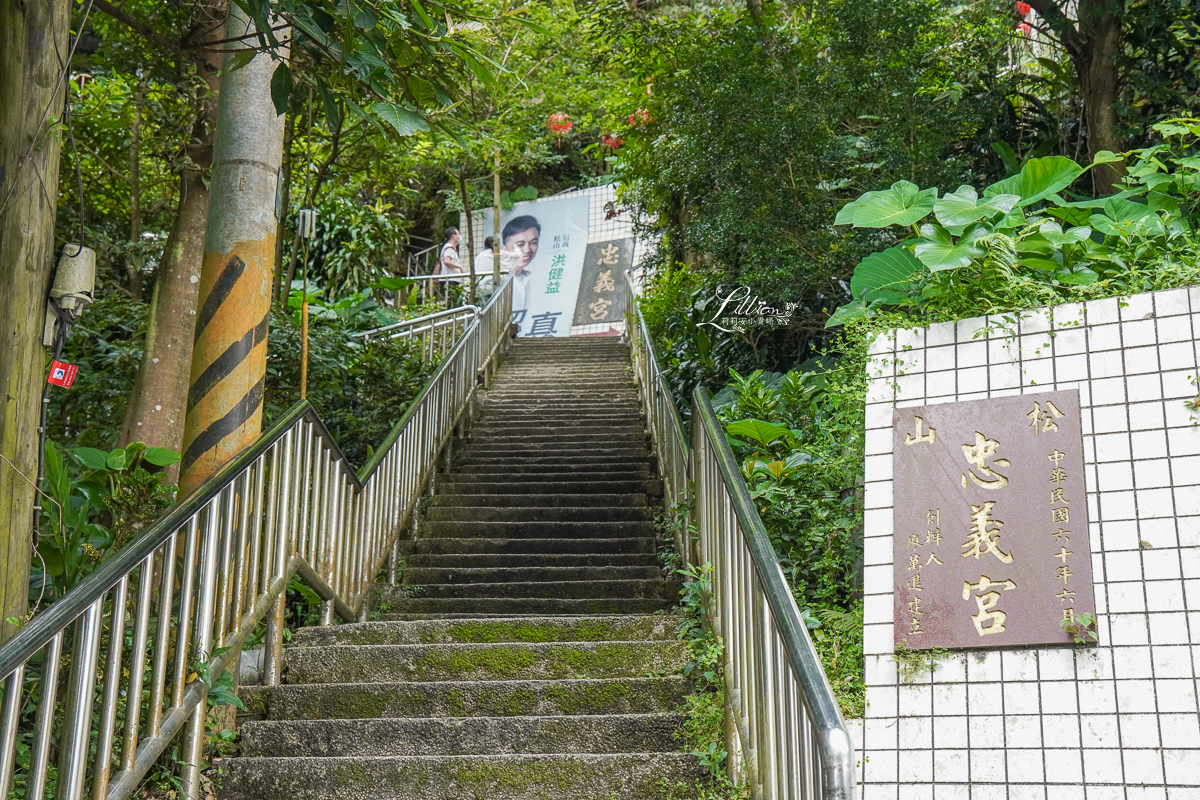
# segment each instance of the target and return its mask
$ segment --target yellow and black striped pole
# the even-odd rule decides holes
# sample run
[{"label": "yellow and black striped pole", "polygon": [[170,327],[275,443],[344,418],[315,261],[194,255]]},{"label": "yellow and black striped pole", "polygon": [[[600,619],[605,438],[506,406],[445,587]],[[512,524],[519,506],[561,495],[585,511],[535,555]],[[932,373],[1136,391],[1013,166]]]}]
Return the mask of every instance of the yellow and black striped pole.
[{"label": "yellow and black striped pole", "polygon": [[[223,74],[210,191],[209,216],[200,284],[181,467],[180,496],[189,493],[259,435],[261,428],[268,333],[278,216],[277,195],[285,118],[275,113],[269,89],[275,65],[266,55],[258,55],[246,66]],[[231,4],[227,35],[234,38],[254,29],[236,5]]]}]

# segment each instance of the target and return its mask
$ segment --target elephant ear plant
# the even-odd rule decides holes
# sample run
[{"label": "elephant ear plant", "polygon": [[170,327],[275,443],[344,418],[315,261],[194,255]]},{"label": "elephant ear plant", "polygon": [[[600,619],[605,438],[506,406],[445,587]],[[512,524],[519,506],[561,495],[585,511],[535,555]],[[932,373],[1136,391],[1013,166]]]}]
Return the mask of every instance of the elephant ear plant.
[{"label": "elephant ear plant", "polygon": [[[938,197],[938,188],[923,188],[902,179],[887,189],[868,192],[841,208],[834,224],[877,229],[908,228],[908,236],[897,245],[864,258],[855,269],[850,286],[853,299],[831,315],[827,327],[867,317],[884,308],[918,308],[954,291],[953,281],[970,278],[1003,282],[1016,278],[1053,287],[1087,286],[1121,275],[1161,258],[1195,258],[1200,204],[1200,119],[1181,119],[1154,126],[1164,143],[1121,155],[1101,151],[1088,168],[1060,155],[1029,159],[1017,173],[984,188],[981,194],[968,184]],[[1103,198],[1067,200],[1064,195],[1078,178],[1096,165],[1131,161],[1120,192]]]}]

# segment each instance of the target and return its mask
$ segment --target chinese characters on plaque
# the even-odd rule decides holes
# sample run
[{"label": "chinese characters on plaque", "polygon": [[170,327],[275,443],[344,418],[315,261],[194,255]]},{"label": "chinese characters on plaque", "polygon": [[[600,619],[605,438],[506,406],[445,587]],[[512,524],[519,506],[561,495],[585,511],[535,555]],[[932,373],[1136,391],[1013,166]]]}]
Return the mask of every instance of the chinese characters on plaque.
[{"label": "chinese characters on plaque", "polygon": [[1072,390],[895,410],[894,417],[894,525],[895,641],[912,649],[985,647],[1070,643],[1073,637],[1062,628],[1063,619],[1073,623],[1077,615],[1095,613],[1091,567],[1078,391]]},{"label": "chinese characters on plaque", "polygon": [[624,271],[631,267],[634,239],[627,238],[589,244],[586,252],[582,276],[575,308],[574,325],[584,325],[610,322],[622,320],[624,312],[624,297],[622,284],[625,280]]}]

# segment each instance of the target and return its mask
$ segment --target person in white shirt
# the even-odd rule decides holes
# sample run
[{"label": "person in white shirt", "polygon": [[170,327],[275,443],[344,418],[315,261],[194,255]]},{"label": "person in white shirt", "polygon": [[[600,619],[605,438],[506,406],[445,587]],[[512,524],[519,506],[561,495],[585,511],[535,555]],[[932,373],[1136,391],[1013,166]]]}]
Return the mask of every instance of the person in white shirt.
[{"label": "person in white shirt", "polygon": [[[433,272],[434,275],[460,275],[464,272],[459,259],[457,248],[460,240],[459,230],[455,227],[446,228],[445,237],[445,242],[440,252],[439,261]],[[439,282],[457,284],[461,283],[461,278],[447,278]]]},{"label": "person in white shirt", "polygon": [[477,277],[492,274],[494,267],[495,256],[494,247],[494,237],[488,236],[484,240],[485,247],[481,252],[476,255],[474,262],[475,273]]}]

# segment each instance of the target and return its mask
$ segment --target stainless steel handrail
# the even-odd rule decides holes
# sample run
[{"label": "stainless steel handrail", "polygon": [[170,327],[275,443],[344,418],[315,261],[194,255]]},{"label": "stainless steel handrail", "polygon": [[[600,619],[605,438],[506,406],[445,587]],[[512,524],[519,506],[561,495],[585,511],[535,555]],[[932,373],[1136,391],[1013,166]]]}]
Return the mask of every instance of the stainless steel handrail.
[{"label": "stainless steel handrail", "polygon": [[[660,471],[664,480],[664,496],[669,508],[678,508],[685,504],[688,491],[688,445],[670,390],[663,377],[646,331],[645,323],[636,301],[637,287],[632,273],[626,269],[624,285],[626,314],[632,318],[626,325],[626,335],[630,341],[635,375],[643,406],[646,410],[648,427],[656,444]],[[675,533],[676,552],[689,564],[692,560],[689,551],[689,542],[685,541],[681,531]]]},{"label": "stainless steel handrail", "polygon": [[710,563],[714,585],[708,614],[725,647],[725,681],[727,712],[732,715],[738,741],[729,743],[734,754],[739,743],[754,798],[764,800],[855,800],[854,751],[836,700],[778,562],[778,558],[769,539],[704,389],[699,387],[693,395],[692,448],[687,448],[676,408],[659,369],[645,324],[636,302],[636,289],[631,273],[626,273],[626,310],[637,322],[626,326],[633,348],[634,367],[658,455],[668,501],[677,504],[687,491],[696,499],[692,514],[698,532],[697,551],[678,549],[689,563]]},{"label": "stainless steel handrail", "polygon": [[[131,797],[147,772],[182,734],[183,784],[187,798],[199,797],[208,686],[204,678],[237,668],[240,650],[261,621],[266,621],[264,684],[277,685],[281,674],[285,589],[294,576],[305,582],[322,598],[321,623],[364,618],[376,575],[387,565],[392,577],[400,533],[407,526],[416,527],[420,496],[433,483],[439,459],[452,445],[453,433],[473,416],[479,378],[487,382],[511,329],[511,284],[506,282],[463,334],[368,463],[355,474],[311,406],[305,400],[290,409],[279,422],[168,513],[0,647],[0,676],[5,677],[0,722],[0,797],[9,796],[17,766],[18,744],[29,747],[29,766],[23,772],[26,798],[41,800],[47,787],[52,751],[57,749],[54,797],[63,800],[89,797],[116,800]],[[59,669],[69,670],[65,698],[60,691]]]},{"label": "stainless steel handrail", "polygon": [[469,304],[401,321],[366,331],[353,334],[351,338],[368,340],[375,337],[390,339],[419,339],[422,352],[432,361],[435,352],[443,356],[458,339],[460,328],[465,331],[469,324],[477,318],[480,312],[478,306]]}]

